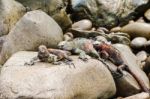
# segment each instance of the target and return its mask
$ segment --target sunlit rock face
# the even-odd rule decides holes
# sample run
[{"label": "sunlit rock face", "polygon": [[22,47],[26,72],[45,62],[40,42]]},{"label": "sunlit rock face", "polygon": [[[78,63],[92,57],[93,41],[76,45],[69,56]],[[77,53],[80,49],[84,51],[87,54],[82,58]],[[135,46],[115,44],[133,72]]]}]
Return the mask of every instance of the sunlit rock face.
[{"label": "sunlit rock face", "polygon": [[115,95],[116,91],[116,89],[115,84],[110,72],[109,71],[106,66],[99,61],[94,59],[89,59],[89,61],[88,62],[84,62],[76,56],[71,56],[72,59],[75,66],[70,66],[63,63],[60,65],[54,65],[50,63],[38,62],[31,66],[25,65],[23,64],[28,61],[34,57],[37,56],[37,52],[32,52],[22,51],[13,55],[6,63],[3,67],[2,70],[0,77],[0,94],[1,94],[0,98],[3,99],[9,98],[13,99],[20,98],[27,98],[27,99],[32,97],[34,99],[66,99],[95,99],[99,98],[102,99],[106,99],[110,98]]}]

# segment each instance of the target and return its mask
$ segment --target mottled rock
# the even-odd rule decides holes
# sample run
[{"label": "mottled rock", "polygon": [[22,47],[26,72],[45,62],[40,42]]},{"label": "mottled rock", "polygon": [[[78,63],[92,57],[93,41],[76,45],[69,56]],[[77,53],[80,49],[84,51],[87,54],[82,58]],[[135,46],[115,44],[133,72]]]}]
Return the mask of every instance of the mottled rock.
[{"label": "mottled rock", "polygon": [[91,30],[92,26],[92,22],[90,20],[84,19],[85,20],[81,20],[77,22],[76,21],[73,25],[72,23],[72,28],[84,30]]},{"label": "mottled rock", "polygon": [[28,8],[32,11],[33,10],[39,10],[39,9],[45,12],[53,18],[54,18],[55,21],[60,25],[63,30],[65,30],[69,27],[71,26],[72,22],[68,15],[67,14],[65,10],[66,6],[64,5],[66,5],[64,0],[15,0],[17,1],[24,5],[24,6]]},{"label": "mottled rock", "polygon": [[[149,80],[145,73],[141,70],[140,66],[139,66],[140,64],[137,58],[132,52],[128,46],[121,44],[116,44],[114,45],[115,47],[116,48],[120,51],[122,56],[125,63],[125,64],[129,66],[129,68],[133,70],[134,73],[135,71],[136,76],[138,76],[142,81],[143,79],[143,83],[149,88],[150,88],[149,84]],[[115,84],[118,86],[122,86],[123,88],[121,89],[120,87],[119,92],[123,92],[120,94],[123,96],[127,96],[131,95],[131,92],[132,94],[134,90],[129,90],[128,87],[123,85],[124,84],[119,82]],[[127,82],[131,82],[130,80]],[[135,91],[134,93],[136,93]]]},{"label": "mottled rock", "polygon": [[112,33],[108,34],[107,39],[113,43],[116,44],[114,43],[119,43],[129,45],[131,41],[130,40],[130,36],[128,35],[125,34],[127,33],[116,32],[118,33]]},{"label": "mottled rock", "polygon": [[108,29],[104,27],[99,27],[95,30],[99,32],[105,32],[103,33],[109,34],[110,33]]},{"label": "mottled rock", "polygon": [[10,31],[15,25],[19,19],[23,16],[25,12],[25,8],[19,3],[13,0],[1,0],[0,3],[0,36],[8,34]]},{"label": "mottled rock", "polygon": [[115,94],[116,90],[115,84],[113,79],[109,71],[108,70],[101,62],[94,59],[91,59],[87,62],[83,62],[82,60],[78,59],[78,56],[72,56],[73,62],[75,66],[75,69],[72,65],[70,66],[65,64],[57,65],[53,65],[49,63],[45,63],[39,62],[32,66],[24,66],[24,63],[32,58],[38,54],[35,52],[19,52],[15,54],[6,62],[7,63],[3,66],[2,71],[0,77],[0,94],[1,94],[3,98],[34,98],[38,99],[36,98],[63,99],[75,99],[73,98],[82,99],[97,99],[95,98],[107,99],[111,97]]},{"label": "mottled rock", "polygon": [[131,47],[135,49],[139,49],[143,47],[144,47],[144,46],[147,41],[147,39],[143,37],[138,37],[134,38],[131,42]]},{"label": "mottled rock", "polygon": [[104,32],[101,32],[90,30],[91,31],[87,30],[75,29],[72,28],[68,30],[75,36],[73,37],[80,37],[87,38],[99,36],[101,35],[101,36],[105,35]]},{"label": "mottled rock", "polygon": [[57,47],[57,44],[61,41],[63,40],[63,35],[62,30],[56,22],[50,17],[45,13],[41,11],[36,10],[34,11],[28,12],[28,13],[24,15],[16,25],[11,31],[8,35],[4,44],[3,45],[1,52],[0,59],[0,64],[2,64],[14,53],[18,51],[27,50],[35,50],[37,49],[39,45],[43,44],[49,47]]},{"label": "mottled rock", "polygon": [[149,9],[145,12],[144,16],[146,17],[146,19],[150,21],[150,9]]},{"label": "mottled rock", "polygon": [[[142,5],[147,3],[149,1],[147,0],[115,0],[70,0],[72,1],[71,3],[73,12],[74,12],[72,17],[73,17],[74,20],[78,20],[82,19],[87,18],[93,21],[93,25],[100,27],[99,26],[110,28],[115,26],[119,24],[119,21],[123,22],[123,19],[125,19],[124,21],[126,21],[130,19],[135,16],[130,15],[135,9]],[[144,10],[144,8],[139,8],[142,10]],[[138,13],[137,11],[136,13]]]},{"label": "mottled rock", "polygon": [[102,42],[100,41],[107,42],[107,39],[105,37],[101,36],[97,36],[96,38],[95,36],[96,41],[99,41]]},{"label": "mottled rock", "polygon": [[136,22],[128,24],[121,28],[123,29],[119,30],[125,33],[128,33],[132,38],[137,37],[144,37],[150,39],[150,24],[147,23]]}]

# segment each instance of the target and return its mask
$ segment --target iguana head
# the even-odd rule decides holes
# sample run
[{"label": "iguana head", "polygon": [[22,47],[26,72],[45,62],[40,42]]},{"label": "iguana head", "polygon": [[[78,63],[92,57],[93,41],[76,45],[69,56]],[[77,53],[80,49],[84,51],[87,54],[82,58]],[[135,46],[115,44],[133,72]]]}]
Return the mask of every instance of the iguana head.
[{"label": "iguana head", "polygon": [[58,46],[59,49],[70,51],[73,49],[73,44],[71,42],[65,41],[63,41],[59,43]]},{"label": "iguana head", "polygon": [[38,57],[41,61],[45,61],[45,59],[47,59],[49,55],[49,53],[46,46],[44,45],[40,45],[38,49]]}]

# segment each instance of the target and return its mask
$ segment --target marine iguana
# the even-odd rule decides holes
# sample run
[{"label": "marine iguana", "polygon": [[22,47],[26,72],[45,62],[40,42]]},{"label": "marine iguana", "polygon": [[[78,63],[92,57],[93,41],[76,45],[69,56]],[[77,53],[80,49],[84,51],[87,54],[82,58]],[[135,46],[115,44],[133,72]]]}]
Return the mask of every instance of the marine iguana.
[{"label": "marine iguana", "polygon": [[69,62],[73,60],[70,58],[69,59],[69,55],[71,55],[71,53],[70,52],[56,49],[51,49],[53,48],[46,49],[48,48],[44,45],[40,45],[38,49],[38,55],[32,59],[29,63],[24,63],[27,65],[32,65],[36,62],[38,61],[52,63],[56,65],[61,64],[61,62],[59,61],[64,60],[65,62],[65,63],[70,65]]},{"label": "marine iguana", "polygon": [[102,58],[101,59],[99,54],[95,49],[93,45],[94,41],[84,38],[76,38],[71,41],[63,41],[58,44],[58,48],[59,48],[63,50],[70,51],[74,54],[79,54],[79,58],[83,60],[83,61],[87,61],[90,55],[92,58],[94,58],[102,62],[108,69],[111,73],[113,75],[114,79],[122,77],[123,75],[109,68],[109,67]]},{"label": "marine iguana", "polygon": [[63,41],[58,44],[58,48],[62,49],[63,50],[69,51],[75,54],[79,54],[79,58],[83,60],[83,61],[87,61],[90,55],[91,56],[95,58],[99,58],[99,55],[95,49],[94,49],[92,41],[88,39],[84,38],[76,38],[71,41]]},{"label": "marine iguana", "polygon": [[109,44],[102,42],[102,43],[95,45],[94,46],[99,53],[104,59],[108,59],[117,66],[118,66],[117,69],[119,72],[123,74],[123,70],[125,70],[129,72],[136,80],[143,91],[150,93],[150,92],[149,88],[147,88],[142,79],[139,78],[134,71],[135,70],[133,70],[127,65],[123,59],[123,57],[121,55],[120,51],[116,49],[116,48]]}]

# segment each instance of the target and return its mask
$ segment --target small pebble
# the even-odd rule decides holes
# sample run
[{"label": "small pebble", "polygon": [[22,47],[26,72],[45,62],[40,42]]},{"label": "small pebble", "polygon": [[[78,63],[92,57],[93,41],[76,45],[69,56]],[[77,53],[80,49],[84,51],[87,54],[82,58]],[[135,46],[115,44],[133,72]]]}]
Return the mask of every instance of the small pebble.
[{"label": "small pebble", "polygon": [[144,46],[147,41],[147,39],[143,37],[138,37],[134,38],[131,42],[131,47],[135,49],[139,49],[143,47],[144,47]]},{"label": "small pebble", "polygon": [[136,54],[136,55],[139,61],[140,60],[142,62],[146,60],[147,58],[147,53],[145,51],[141,51]]},{"label": "small pebble", "polygon": [[138,22],[145,23],[145,21],[143,17],[141,17],[137,20],[135,21]]},{"label": "small pebble", "polygon": [[121,30],[121,27],[115,27],[110,30],[112,32],[117,32]]},{"label": "small pebble", "polygon": [[92,28],[92,22],[90,20],[84,19],[85,20],[81,20],[77,22],[76,21],[73,25],[72,23],[72,28],[84,30],[91,30]]},{"label": "small pebble", "polygon": [[107,42],[107,39],[105,37],[101,36],[97,36],[96,39],[96,41],[99,41],[102,42],[100,41]]},{"label": "small pebble", "polygon": [[144,15],[146,19],[150,21],[150,9],[148,9],[145,13]]},{"label": "small pebble", "polygon": [[98,27],[96,31],[101,32],[108,34],[109,32],[109,30],[103,27],[99,27],[99,29]]},{"label": "small pebble", "polygon": [[64,34],[64,40],[67,41],[72,40],[74,36],[73,35],[71,32],[68,32]]}]

